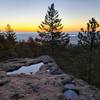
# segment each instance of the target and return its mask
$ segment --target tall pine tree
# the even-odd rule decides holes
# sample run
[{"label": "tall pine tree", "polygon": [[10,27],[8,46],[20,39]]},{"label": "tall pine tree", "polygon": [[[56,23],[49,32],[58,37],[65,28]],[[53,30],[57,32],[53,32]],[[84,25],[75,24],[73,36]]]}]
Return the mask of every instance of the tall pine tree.
[{"label": "tall pine tree", "polygon": [[11,45],[15,45],[16,41],[16,35],[12,28],[10,24],[7,24],[6,29],[6,38],[9,44],[10,43]]},{"label": "tall pine tree", "polygon": [[90,48],[91,51],[95,45],[100,43],[100,32],[98,31],[97,30],[97,29],[99,26],[98,22],[93,18],[90,20],[89,21],[87,24],[87,30],[85,30],[82,28],[81,27],[81,32],[79,32],[78,36],[79,40],[79,44],[84,45],[88,45]]},{"label": "tall pine tree", "polygon": [[51,48],[52,48],[52,52],[53,52],[54,46],[61,45],[67,45],[69,42],[69,38],[68,34],[63,33],[62,31],[63,27],[61,23],[62,19],[59,18],[59,15],[57,10],[55,10],[54,3],[49,7],[48,6],[48,10],[46,15],[44,21],[43,20],[39,27],[39,31],[38,32],[40,37],[40,41],[42,41],[42,43],[46,43],[50,44]]},{"label": "tall pine tree", "polygon": [[89,49],[90,53],[88,54],[90,54],[89,57],[90,66],[87,68],[87,77],[89,82],[91,83],[92,81],[93,73],[94,67],[95,69],[93,62],[93,52],[95,47],[100,44],[100,32],[98,31],[97,30],[99,26],[98,22],[93,18],[90,20],[89,21],[87,24],[87,30],[85,30],[82,28],[81,27],[81,32],[79,32],[78,36],[79,40],[79,44],[81,45],[85,45],[85,46],[89,47]]}]

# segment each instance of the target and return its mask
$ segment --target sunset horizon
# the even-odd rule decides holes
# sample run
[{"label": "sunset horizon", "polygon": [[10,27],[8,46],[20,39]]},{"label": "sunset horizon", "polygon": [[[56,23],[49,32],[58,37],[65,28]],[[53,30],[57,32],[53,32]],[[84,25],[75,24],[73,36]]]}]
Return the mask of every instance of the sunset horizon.
[{"label": "sunset horizon", "polygon": [[[8,25],[12,25],[11,26],[13,30],[13,31],[18,32],[37,32],[39,28],[37,27],[39,26],[31,27],[33,26],[29,26],[23,27],[24,26],[20,27],[20,26],[17,27],[11,24]],[[80,31],[80,27],[78,30],[78,28],[74,30],[73,31],[72,27],[67,27],[66,29],[66,26],[65,26],[62,31],[63,32],[79,32]],[[6,31],[6,27],[7,23],[3,28],[0,28],[0,32],[1,31],[5,32]],[[76,25],[75,27],[77,27]]]},{"label": "sunset horizon", "polygon": [[[38,26],[40,25],[35,26],[33,25],[34,26],[30,25],[25,26],[23,25],[24,26],[18,25],[19,26],[12,24],[7,23],[10,25],[11,25],[12,29],[16,32],[37,32],[39,30]],[[86,28],[86,23],[85,21],[84,25],[68,25],[70,26],[66,25],[63,25],[63,27],[62,32],[79,32],[81,28]],[[0,27],[0,31],[6,31],[6,26],[8,24],[5,24],[5,25]],[[87,21],[88,23],[88,20]],[[63,24],[63,23],[62,22],[62,24]],[[100,28],[99,27],[99,29],[100,29]]]},{"label": "sunset horizon", "polygon": [[[29,0],[27,3],[27,0],[20,0],[22,1],[16,0],[11,0],[11,2],[8,2],[8,0],[1,0],[0,7],[1,7],[0,12],[0,29],[1,31],[5,31],[5,28],[7,24],[10,24],[14,30],[14,31],[19,32],[37,32],[39,24],[43,21],[44,21],[45,15],[47,13],[48,7],[49,6],[53,3],[55,4],[55,9],[58,10],[59,14],[59,18],[63,19],[62,20],[62,25],[64,26],[62,31],[65,32],[73,32],[80,31],[80,28],[85,26],[89,19],[93,18],[97,19],[98,22],[100,22],[100,16],[98,12],[99,12],[99,9],[97,8],[100,8],[99,4],[100,2],[99,0],[92,0],[92,2],[89,0],[88,1],[86,0],[82,1],[78,0],[75,1],[71,0],[62,0],[64,1],[58,0],[46,0],[42,1],[38,0]],[[6,7],[6,8],[4,7],[5,5]]]},{"label": "sunset horizon", "polygon": [[0,0],[0,100],[100,100],[100,0]]}]

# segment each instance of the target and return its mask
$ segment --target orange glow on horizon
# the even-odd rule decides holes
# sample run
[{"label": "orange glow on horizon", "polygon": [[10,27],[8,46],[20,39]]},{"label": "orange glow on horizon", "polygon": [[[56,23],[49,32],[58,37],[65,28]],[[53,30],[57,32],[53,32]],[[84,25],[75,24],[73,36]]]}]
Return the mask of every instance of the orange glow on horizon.
[{"label": "orange glow on horizon", "polygon": [[[13,30],[16,32],[37,32],[39,28],[38,29],[38,25],[37,27],[13,27]],[[82,28],[78,26],[76,27],[77,26],[72,27],[68,26],[67,28],[67,26],[63,28],[62,32],[75,32],[80,31],[80,28]],[[1,31],[5,31],[5,28],[4,28],[2,29],[1,30]],[[78,29],[78,27],[79,27],[79,28]]]},{"label": "orange glow on horizon", "polygon": [[[39,24],[33,24],[35,25],[28,23],[20,23],[22,24],[16,23],[12,23],[10,24],[12,28],[15,32],[37,32],[39,30],[38,25]],[[77,32],[81,30],[79,29],[83,27],[84,28],[86,24],[82,23],[84,24],[76,23],[78,24],[74,24],[68,23],[69,24],[63,23],[63,27],[64,26],[62,31],[65,32]],[[6,31],[5,30],[6,25],[5,24],[2,26],[0,26],[0,30],[2,31]]]},{"label": "orange glow on horizon", "polygon": [[[1,20],[1,24],[0,29],[1,31],[5,31],[5,28],[7,24],[10,24],[12,28],[15,32],[36,32],[40,29],[37,27],[41,24],[41,20],[43,19],[37,19],[33,21],[33,19],[27,20],[23,19],[22,21],[21,18],[18,22],[17,19],[15,20]],[[64,26],[62,31],[65,32],[76,32],[81,30],[79,29],[83,27],[83,29],[86,24],[87,20],[85,21],[78,20],[74,19],[73,20],[69,19],[70,20],[66,19],[68,20],[64,19],[63,21],[62,19],[62,25]]]}]

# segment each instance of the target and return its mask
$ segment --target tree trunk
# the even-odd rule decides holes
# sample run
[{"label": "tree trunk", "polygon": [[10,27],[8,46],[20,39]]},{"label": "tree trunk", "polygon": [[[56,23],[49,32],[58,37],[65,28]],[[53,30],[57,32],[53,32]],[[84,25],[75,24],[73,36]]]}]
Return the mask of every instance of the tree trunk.
[{"label": "tree trunk", "polygon": [[88,81],[91,85],[92,83],[92,78],[93,80],[92,75],[93,77],[92,73],[93,74],[92,70],[93,72],[93,49],[94,43],[94,39],[92,39],[90,46],[90,54],[89,59],[90,63],[89,61],[90,64],[87,72],[88,72]]}]

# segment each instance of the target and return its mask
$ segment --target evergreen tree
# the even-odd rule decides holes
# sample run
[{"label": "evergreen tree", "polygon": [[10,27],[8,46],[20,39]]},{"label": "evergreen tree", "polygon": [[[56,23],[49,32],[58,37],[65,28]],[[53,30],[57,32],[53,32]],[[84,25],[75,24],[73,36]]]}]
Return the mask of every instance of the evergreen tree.
[{"label": "evergreen tree", "polygon": [[54,3],[49,7],[48,6],[48,10],[46,15],[44,21],[40,24],[38,33],[39,33],[40,38],[41,36],[40,40],[43,42],[41,43],[49,43],[51,45],[52,51],[53,52],[54,45],[55,46],[65,44],[66,46],[69,42],[69,38],[68,34],[63,33],[62,31],[63,27],[61,23],[62,19],[59,18],[59,15],[57,10],[55,10]]},{"label": "evergreen tree", "polygon": [[6,36],[7,42],[11,44],[11,45],[15,45],[16,41],[16,35],[12,28],[11,29],[11,25],[7,24],[6,29]]},{"label": "evergreen tree", "polygon": [[8,56],[12,57],[17,55],[16,52],[15,48],[16,46],[16,35],[14,31],[11,26],[12,25],[7,24],[6,29],[5,36],[6,40],[6,44],[5,49],[7,50],[8,54]]},{"label": "evergreen tree", "polygon": [[0,33],[0,48],[4,48],[5,44],[6,44],[5,33],[1,32]]},{"label": "evergreen tree", "polygon": [[81,27],[81,32],[79,32],[78,36],[79,40],[79,44],[82,45],[88,46],[90,51],[89,59],[90,65],[87,69],[87,77],[89,82],[91,83],[92,81],[94,67],[93,62],[93,53],[95,46],[97,46],[100,42],[100,32],[98,31],[97,30],[97,29],[99,26],[98,22],[93,18],[90,20],[89,21],[87,24],[87,30],[85,30],[82,28]]},{"label": "evergreen tree", "polygon": [[98,22],[93,18],[90,20],[89,21],[87,24],[87,30],[85,30],[82,28],[81,27],[81,32],[79,32],[78,36],[79,40],[79,44],[82,45],[88,45],[90,48],[91,51],[95,45],[100,43],[100,34],[98,30],[97,32],[97,29],[99,26]]}]

